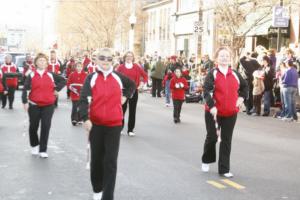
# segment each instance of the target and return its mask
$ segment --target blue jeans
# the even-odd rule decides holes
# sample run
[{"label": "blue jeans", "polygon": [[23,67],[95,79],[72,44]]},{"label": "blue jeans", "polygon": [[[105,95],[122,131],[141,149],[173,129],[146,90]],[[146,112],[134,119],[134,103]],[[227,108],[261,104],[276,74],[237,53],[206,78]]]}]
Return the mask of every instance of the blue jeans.
[{"label": "blue jeans", "polygon": [[264,94],[264,99],[263,97],[264,105],[264,113],[268,114],[270,113],[271,101],[271,92],[273,91],[265,91]]},{"label": "blue jeans", "polygon": [[283,88],[283,95],[284,99],[285,109],[287,112],[285,117],[289,118],[293,118],[296,117],[297,113],[296,112],[296,102],[297,88],[293,87],[286,87],[288,88]]},{"label": "blue jeans", "polygon": [[170,97],[171,93],[170,88],[170,80],[167,80],[165,84],[165,91],[166,103],[169,104],[170,104]]}]

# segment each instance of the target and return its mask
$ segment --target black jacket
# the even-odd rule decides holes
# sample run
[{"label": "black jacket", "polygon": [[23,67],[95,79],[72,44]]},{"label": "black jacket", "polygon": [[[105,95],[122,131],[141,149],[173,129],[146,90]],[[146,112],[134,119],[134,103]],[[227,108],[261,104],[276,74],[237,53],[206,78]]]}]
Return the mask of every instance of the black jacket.
[{"label": "black jacket", "polygon": [[260,68],[260,65],[256,59],[250,59],[248,60],[245,56],[240,59],[240,65],[241,63],[240,67],[244,69],[241,70],[244,70],[245,74],[247,77],[247,81],[251,83],[252,83],[253,79],[253,75],[254,71],[255,71]]},{"label": "black jacket", "polygon": [[270,70],[268,71],[269,72],[265,71],[264,78],[265,91],[271,91],[273,88],[274,80],[275,76],[274,78],[274,73],[275,73],[273,68],[274,67],[270,66]]}]

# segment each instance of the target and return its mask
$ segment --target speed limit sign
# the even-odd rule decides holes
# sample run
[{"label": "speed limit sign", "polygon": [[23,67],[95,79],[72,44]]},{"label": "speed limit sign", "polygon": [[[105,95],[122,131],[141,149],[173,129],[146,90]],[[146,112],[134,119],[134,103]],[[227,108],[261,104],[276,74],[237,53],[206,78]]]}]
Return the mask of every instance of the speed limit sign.
[{"label": "speed limit sign", "polygon": [[203,22],[199,21],[195,21],[197,22],[194,22],[194,33],[196,33],[200,34],[204,31],[203,28]]}]

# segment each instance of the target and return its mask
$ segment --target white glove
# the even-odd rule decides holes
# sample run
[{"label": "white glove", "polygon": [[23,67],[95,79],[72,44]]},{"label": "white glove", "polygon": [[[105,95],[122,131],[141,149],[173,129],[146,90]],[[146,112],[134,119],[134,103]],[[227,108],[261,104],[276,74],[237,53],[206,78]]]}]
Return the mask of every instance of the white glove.
[{"label": "white glove", "polygon": [[123,96],[122,95],[121,100],[122,106],[127,100],[127,98]]},{"label": "white glove", "polygon": [[213,116],[215,120],[217,119],[217,115],[218,111],[216,107],[214,107],[210,109],[210,112]]},{"label": "white glove", "polygon": [[176,83],[175,86],[175,88],[180,88],[180,87],[179,83]]},{"label": "white glove", "polygon": [[83,125],[87,132],[89,133],[90,132],[92,128],[92,124],[90,120],[86,120],[88,121],[85,121]]},{"label": "white glove", "polygon": [[240,97],[238,97],[238,99],[236,103],[236,107],[241,108],[244,102],[244,98]]},{"label": "white glove", "polygon": [[184,88],[184,84],[183,83],[179,83],[180,87],[183,88]]}]

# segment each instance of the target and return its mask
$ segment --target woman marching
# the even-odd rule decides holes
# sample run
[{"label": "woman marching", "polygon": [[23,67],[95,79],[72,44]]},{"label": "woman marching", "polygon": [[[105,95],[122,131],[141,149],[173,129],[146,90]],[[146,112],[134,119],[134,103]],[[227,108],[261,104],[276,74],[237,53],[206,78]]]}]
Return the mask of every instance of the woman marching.
[{"label": "woman marching", "polygon": [[239,108],[247,97],[248,88],[246,82],[239,73],[230,68],[231,58],[231,51],[227,48],[223,47],[218,49],[215,56],[217,66],[209,72],[205,80],[204,87],[204,96],[206,103],[205,110],[205,119],[207,134],[204,146],[204,152],[202,158],[202,172],[209,172],[209,164],[216,162],[216,145],[218,138],[217,129],[221,129],[220,135],[221,139],[219,155],[218,171],[220,175],[229,178],[233,177],[233,175],[230,171],[230,157],[232,136],[237,117],[237,113],[239,112]]},{"label": "woman marching", "polygon": [[76,62],[76,67],[75,65],[76,71],[71,73],[68,79],[67,86],[70,91],[70,95],[72,102],[72,108],[71,121],[74,126],[76,126],[81,120],[79,113],[79,106],[80,92],[84,82],[87,75],[87,73],[83,71],[83,66],[82,62]]},{"label": "woman marching", "polygon": [[[107,48],[104,48],[94,53],[96,57],[97,72],[88,75],[82,89],[80,99],[80,115],[84,121],[84,126],[89,133],[89,138],[91,149],[91,163],[90,167],[91,171],[91,181],[94,193],[93,198],[95,200],[113,200],[117,169],[117,160],[119,149],[120,135],[122,128],[123,113],[122,110],[122,104],[126,99],[122,97],[131,98],[136,90],[135,83],[125,76],[113,71],[113,54],[111,50]],[[91,97],[91,101],[89,106],[88,97]]]},{"label": "woman marching", "polygon": [[[33,156],[39,154],[41,158],[48,158],[47,150],[47,146],[52,117],[54,112],[54,105],[57,93],[64,87],[66,83],[64,78],[53,73],[47,72],[48,62],[48,57],[42,53],[38,53],[34,60],[34,65],[36,66],[36,70],[30,73],[26,79],[24,85],[22,96],[22,102],[23,102],[25,111],[28,111],[29,117],[29,130],[30,144],[32,148],[31,152]],[[41,120],[41,128],[40,139],[37,133],[39,126]],[[27,95],[27,91],[30,91],[28,97]]]},{"label": "woman marching", "polygon": [[[124,115],[125,115],[127,108],[127,104],[129,104],[129,113],[128,126],[128,130],[127,132],[129,136],[134,137],[135,135],[134,131],[136,118],[136,111],[138,99],[138,89],[140,84],[141,78],[143,78],[143,82],[147,84],[148,78],[148,77],[144,70],[138,65],[139,64],[134,63],[134,56],[133,52],[130,52],[130,51],[125,54],[123,60],[124,58],[125,63],[120,65],[117,69],[117,71],[131,79],[131,80],[135,82],[137,88],[132,98],[133,99],[128,99],[123,105],[123,111]],[[123,120],[123,125],[124,127],[125,120]]]},{"label": "woman marching", "polygon": [[5,108],[7,103],[7,98],[9,102],[9,109],[13,109],[13,104],[15,96],[15,90],[17,89],[18,85],[18,78],[16,77],[17,75],[17,68],[13,62],[12,64],[12,56],[9,54],[5,56],[5,63],[1,66],[1,70],[3,74],[3,75],[8,74],[13,74],[15,75],[11,77],[7,77],[6,82],[7,89],[7,93],[3,94],[2,97],[2,108]]}]

